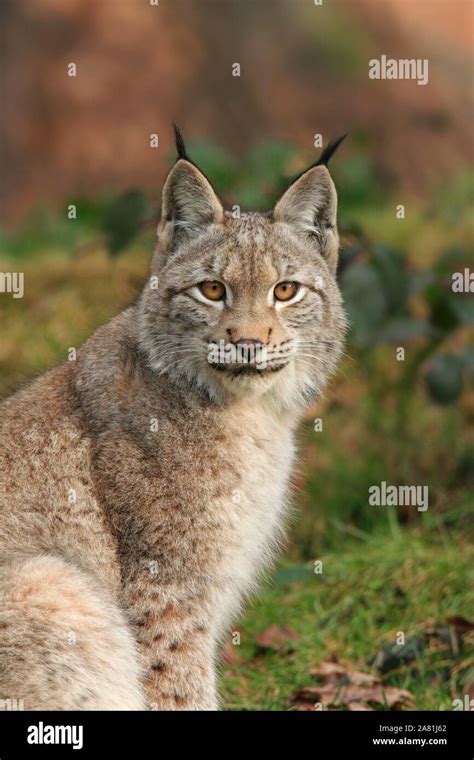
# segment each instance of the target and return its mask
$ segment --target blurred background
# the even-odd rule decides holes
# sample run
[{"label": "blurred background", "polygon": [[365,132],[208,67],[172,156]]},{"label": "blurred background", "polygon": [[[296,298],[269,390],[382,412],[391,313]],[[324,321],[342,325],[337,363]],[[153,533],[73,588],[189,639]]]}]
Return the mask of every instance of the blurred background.
[{"label": "blurred background", "polygon": [[[340,197],[341,262],[339,276],[351,324],[346,356],[321,405],[309,412],[299,437],[301,456],[294,478],[296,507],[288,547],[276,573],[226,642],[222,666],[224,705],[229,709],[379,709],[464,709],[474,694],[474,597],[472,592],[474,479],[474,305],[468,277],[473,270],[473,2],[467,0],[312,0],[148,0],[5,0],[0,4],[2,124],[0,210],[0,272],[24,272],[24,297],[1,292],[0,395],[7,395],[40,372],[65,359],[70,346],[79,346],[96,327],[132,301],[146,279],[159,210],[160,188],[174,156],[171,124],[176,119],[185,135],[189,154],[205,170],[228,207],[237,202],[244,209],[269,208],[294,176],[317,159],[323,143],[350,129],[331,166]],[[369,60],[379,57],[429,59],[429,82],[425,87],[412,80],[371,80],[368,75]],[[369,487],[381,484],[429,486],[429,508],[370,506]],[[464,290],[453,291],[454,273],[463,274]]]}]

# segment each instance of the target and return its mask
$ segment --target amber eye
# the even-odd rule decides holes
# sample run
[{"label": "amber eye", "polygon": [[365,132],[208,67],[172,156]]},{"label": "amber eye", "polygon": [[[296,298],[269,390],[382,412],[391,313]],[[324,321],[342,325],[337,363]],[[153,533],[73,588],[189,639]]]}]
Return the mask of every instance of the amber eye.
[{"label": "amber eye", "polygon": [[299,289],[299,285],[295,282],[288,281],[286,282],[282,282],[276,285],[274,289],[274,295],[277,300],[282,301],[289,301],[295,296]]},{"label": "amber eye", "polygon": [[199,287],[204,296],[208,299],[214,301],[218,301],[223,300],[226,292],[225,286],[221,282],[217,281],[205,281],[200,283]]}]

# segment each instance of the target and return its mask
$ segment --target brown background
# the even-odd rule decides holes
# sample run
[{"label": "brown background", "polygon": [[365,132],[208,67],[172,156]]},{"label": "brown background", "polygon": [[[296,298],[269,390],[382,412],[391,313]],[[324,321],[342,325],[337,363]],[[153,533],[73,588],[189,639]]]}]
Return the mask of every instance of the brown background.
[{"label": "brown background", "polygon": [[[3,138],[1,144],[1,215],[4,222],[15,225],[38,203],[59,203],[71,195],[140,186],[157,194],[172,146],[170,124],[176,118],[188,138],[206,138],[239,154],[261,140],[289,139],[312,150],[314,133],[322,133],[325,141],[350,127],[352,139],[345,150],[354,151],[368,146],[383,177],[400,190],[422,194],[427,187],[472,162],[473,3],[468,0],[325,0],[320,8],[308,0],[160,0],[157,8],[144,0],[3,0],[0,9],[3,32],[2,71]],[[368,61],[383,54],[396,58],[429,58],[430,84],[420,87],[413,81],[375,81],[368,79]],[[149,134],[159,133],[160,149],[149,148]],[[67,76],[67,63],[76,62],[77,78]],[[241,63],[241,78],[231,76],[233,62]]]}]

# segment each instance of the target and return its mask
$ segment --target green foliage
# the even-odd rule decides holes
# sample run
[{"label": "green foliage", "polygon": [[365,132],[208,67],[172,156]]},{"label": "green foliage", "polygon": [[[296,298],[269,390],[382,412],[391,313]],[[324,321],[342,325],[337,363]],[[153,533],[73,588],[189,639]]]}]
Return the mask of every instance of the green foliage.
[{"label": "green foliage", "polygon": [[274,203],[287,184],[288,167],[294,155],[294,149],[290,144],[279,142],[265,142],[251,150],[238,162],[223,149],[212,146],[205,142],[191,142],[188,147],[188,152],[197,165],[202,167],[216,189],[223,197],[239,204],[244,209],[254,210],[270,208]]},{"label": "green foliage", "polygon": [[[384,245],[366,243],[364,260],[354,262],[342,272],[341,286],[351,327],[351,338],[355,348],[365,353],[365,362],[370,361],[370,353],[382,344],[393,344],[410,350],[410,358],[407,364],[400,362],[400,372],[398,378],[399,395],[405,399],[405,413],[407,396],[416,394],[418,375],[424,372],[426,360],[457,330],[473,324],[474,298],[453,293],[447,273],[451,274],[453,263],[467,262],[467,253],[459,249],[444,252],[430,269],[413,271],[402,254]],[[432,400],[439,403],[448,403],[456,401],[463,387],[462,356],[448,353],[433,363],[427,377],[427,384]],[[427,315],[420,318],[419,313]]]},{"label": "green foliage", "polygon": [[458,399],[461,393],[463,385],[463,363],[460,356],[451,354],[443,354],[436,357],[431,364],[426,376],[426,381],[429,393],[434,402],[441,404],[448,404],[452,403]]},{"label": "green foliage", "polygon": [[288,175],[288,167],[294,154],[292,147],[288,144],[275,142],[261,144],[249,152],[242,163],[240,175],[236,188],[236,194],[243,208],[247,208],[255,210],[263,210],[271,208],[286,187],[289,180]]},{"label": "green foliage", "polygon": [[[100,233],[100,224],[96,221],[101,212],[100,205],[93,202],[84,202],[84,217],[79,213],[77,220],[67,219],[67,203],[64,209],[55,213],[48,209],[37,209],[19,229],[11,232],[0,230],[0,253],[18,261],[27,261],[43,251],[60,251],[62,255],[69,253],[79,244],[85,244],[97,238]],[[76,202],[71,199],[70,203]]]},{"label": "green foliage", "polygon": [[112,201],[108,207],[102,221],[102,226],[107,238],[107,247],[111,254],[115,255],[129,244],[139,233],[143,224],[150,213],[150,207],[145,195],[138,190],[131,189]]},{"label": "green foliage", "polygon": [[351,327],[352,338],[355,345],[361,348],[367,347],[375,340],[376,330],[387,317],[387,303],[378,272],[368,262],[359,262],[348,268],[342,277],[342,288],[346,310]]},{"label": "green foliage", "polygon": [[[192,159],[205,173],[213,185],[221,192],[226,192],[234,186],[238,176],[239,170],[237,161],[225,150],[206,141],[191,141],[187,147],[188,153]],[[174,154],[171,158],[173,162],[175,158]]]},{"label": "green foliage", "polygon": [[472,211],[474,204],[474,176],[472,172],[465,170],[455,176],[451,181],[442,183],[434,188],[433,197],[431,208],[431,214],[435,217],[444,219],[453,224],[459,224],[470,221],[472,225]]},{"label": "green foliage", "polygon": [[340,207],[340,219],[343,226],[352,220],[356,219],[361,208],[378,207],[386,201],[387,195],[386,189],[379,178],[372,160],[365,153],[355,156],[349,156],[334,169],[334,175],[339,189]]}]

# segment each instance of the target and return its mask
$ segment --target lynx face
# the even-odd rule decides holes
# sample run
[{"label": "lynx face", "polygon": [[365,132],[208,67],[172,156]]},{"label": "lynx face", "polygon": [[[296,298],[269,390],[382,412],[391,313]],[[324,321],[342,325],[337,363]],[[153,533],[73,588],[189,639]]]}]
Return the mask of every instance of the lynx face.
[{"label": "lynx face", "polygon": [[141,301],[140,337],[150,364],[157,372],[167,374],[172,381],[190,384],[218,404],[230,398],[260,395],[286,408],[309,403],[320,394],[341,353],[345,327],[345,320],[335,276],[338,247],[336,220],[337,197],[333,182],[325,165],[311,168],[292,185],[269,214],[249,213],[236,218],[224,211],[207,179],[191,162],[181,159],[173,167],[164,186],[162,216],[158,229],[158,244],[152,267],[156,288],[146,286]]}]

